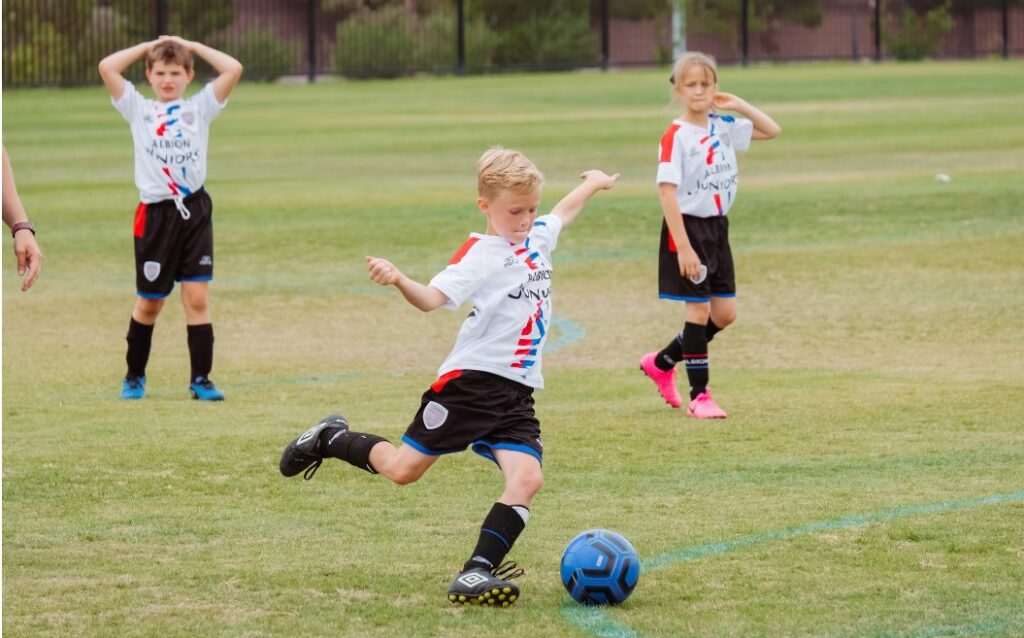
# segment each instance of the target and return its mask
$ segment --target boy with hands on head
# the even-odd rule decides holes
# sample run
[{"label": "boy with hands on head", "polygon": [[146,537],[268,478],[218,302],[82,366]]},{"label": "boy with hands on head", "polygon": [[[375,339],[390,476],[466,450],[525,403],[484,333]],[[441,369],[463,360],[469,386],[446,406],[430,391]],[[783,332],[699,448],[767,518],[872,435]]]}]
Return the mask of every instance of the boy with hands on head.
[{"label": "boy with hands on head", "polygon": [[[214,338],[208,302],[208,286],[213,274],[212,202],[204,187],[210,122],[218,116],[242,72],[242,65],[229,55],[202,44],[173,36],[164,36],[108,55],[99,64],[99,72],[112,98],[113,105],[130,124],[134,144],[135,180],[140,196],[134,223],[137,298],[128,329],[127,373],[122,385],[121,399],[142,399],[145,392],[145,369],[149,358],[153,326],[176,280],[181,282],[181,298],[185,310],[191,366],[189,391],[194,399],[217,401],[225,397],[208,378],[212,365]],[[186,99],[182,96],[194,77],[193,54],[198,55],[215,69],[217,77],[196,94]],[[149,101],[121,74],[133,63],[145,57],[147,79],[158,99]]]},{"label": "boy with hands on head", "polygon": [[407,277],[389,260],[367,256],[368,276],[378,284],[395,286],[410,304],[426,313],[443,306],[454,310],[467,300],[473,306],[460,331],[453,349],[438,371],[438,378],[422,396],[420,408],[397,447],[380,436],[350,431],[347,421],[338,414],[327,417],[286,446],[279,468],[286,477],[303,472],[310,479],[324,457],[335,457],[401,485],[418,480],[441,455],[463,451],[467,447],[496,464],[504,475],[505,488],[484,519],[475,548],[449,588],[448,600],[457,605],[466,603],[507,607],[519,597],[519,588],[508,580],[523,573],[512,563],[501,564],[528,521],[531,502],[543,484],[541,430],[534,412],[533,390],[542,388],[541,354],[551,322],[551,256],[561,230],[573,221],[593,194],[614,186],[619,176],[592,169],[581,174],[583,182],[558,203],[548,215],[537,217],[543,176],[521,152],[492,147],[478,160],[478,208],[487,220],[486,233],[472,233],[452,257],[447,267],[426,285]]}]

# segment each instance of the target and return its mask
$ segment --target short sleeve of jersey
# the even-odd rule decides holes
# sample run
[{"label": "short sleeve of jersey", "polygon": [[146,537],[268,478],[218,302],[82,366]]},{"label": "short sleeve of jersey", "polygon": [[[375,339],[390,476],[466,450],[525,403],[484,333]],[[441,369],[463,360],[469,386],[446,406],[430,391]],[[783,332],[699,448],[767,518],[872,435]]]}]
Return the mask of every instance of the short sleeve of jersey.
[{"label": "short sleeve of jersey", "polygon": [[202,115],[207,123],[216,118],[227,104],[227,99],[223,102],[218,102],[215,95],[212,82],[210,82],[198,93],[193,97],[194,103],[197,109]]},{"label": "short sleeve of jersey", "polygon": [[134,86],[132,82],[125,80],[124,90],[122,96],[117,100],[111,99],[112,104],[117,111],[130,123],[137,113],[143,108],[145,99]]},{"label": "short sleeve of jersey", "polygon": [[530,233],[530,248],[546,250],[549,258],[551,252],[555,249],[559,235],[563,227],[562,219],[555,215],[549,214],[537,218],[534,223]]},{"label": "short sleeve of jersey", "polygon": [[734,150],[743,151],[748,150],[752,139],[753,127],[752,121],[744,118],[739,118],[729,123]]},{"label": "short sleeve of jersey", "polygon": [[[445,307],[453,310],[458,308],[461,304],[472,296],[484,281],[487,273],[486,252],[480,248],[473,250],[476,241],[472,238],[466,242],[469,246],[463,254],[463,249],[459,250],[446,268],[431,279],[429,285],[441,291],[448,299]],[[465,243],[462,248],[467,248]]]},{"label": "short sleeve of jersey", "polygon": [[680,125],[674,122],[662,136],[659,148],[659,161],[657,173],[657,184],[666,183],[679,185],[682,180],[683,168],[682,164],[683,158],[683,151],[682,144],[677,135]]}]

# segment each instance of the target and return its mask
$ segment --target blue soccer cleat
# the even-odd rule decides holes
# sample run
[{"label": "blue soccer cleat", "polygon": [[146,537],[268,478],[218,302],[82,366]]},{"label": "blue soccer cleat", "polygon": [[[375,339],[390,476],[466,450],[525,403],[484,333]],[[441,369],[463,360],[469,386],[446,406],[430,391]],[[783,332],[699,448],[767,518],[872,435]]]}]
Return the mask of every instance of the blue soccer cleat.
[{"label": "blue soccer cleat", "polygon": [[204,401],[223,401],[225,398],[224,394],[206,377],[196,377],[190,385],[189,389],[193,399]]},{"label": "blue soccer cleat", "polygon": [[144,398],[145,392],[146,376],[128,376],[123,381],[121,395],[121,400],[136,400]]}]

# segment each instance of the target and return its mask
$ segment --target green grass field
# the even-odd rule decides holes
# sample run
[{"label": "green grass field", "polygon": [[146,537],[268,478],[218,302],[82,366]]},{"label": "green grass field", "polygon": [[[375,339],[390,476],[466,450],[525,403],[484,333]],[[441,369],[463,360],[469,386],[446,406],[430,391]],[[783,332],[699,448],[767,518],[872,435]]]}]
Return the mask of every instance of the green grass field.
[{"label": "green grass field", "polygon": [[[653,180],[658,139],[672,116],[664,70],[239,87],[213,129],[208,186],[216,202],[217,267],[212,296],[217,349],[213,377],[229,397],[225,404],[198,404],[187,399],[188,360],[181,304],[169,303],[157,327],[145,401],[119,402],[128,316],[134,299],[131,223],[136,198],[129,131],[101,89],[4,91],[3,138],[47,261],[35,289],[21,294],[5,239],[3,291],[3,632],[13,636],[744,636],[1024,636],[1024,119],[1024,61],[889,65],[824,64],[722,70],[722,87],[761,106],[781,123],[784,135],[741,156],[742,192],[731,214],[739,287],[739,320],[712,343],[712,383],[729,420],[698,423],[667,407],[637,368],[641,354],[664,345],[682,324],[681,306],[657,300],[655,274],[660,212]],[[414,278],[426,279],[442,268],[468,232],[485,227],[474,207],[476,158],[493,144],[523,149],[548,176],[542,208],[551,207],[587,167],[623,173],[619,187],[598,197],[561,239],[555,255],[555,326],[545,361],[547,388],[537,398],[546,446],[544,487],[511,557],[525,567],[522,600],[509,611],[450,608],[443,595],[502,484],[494,467],[469,453],[444,458],[419,483],[403,488],[331,461],[310,482],[280,477],[276,465],[284,444],[324,414],[340,409],[357,428],[399,439],[452,342],[465,311],[422,314],[366,278],[363,255],[388,256]],[[619,608],[588,610],[569,602],[557,577],[561,551],[574,534],[597,526],[622,532],[640,552],[645,568],[633,597]]]}]

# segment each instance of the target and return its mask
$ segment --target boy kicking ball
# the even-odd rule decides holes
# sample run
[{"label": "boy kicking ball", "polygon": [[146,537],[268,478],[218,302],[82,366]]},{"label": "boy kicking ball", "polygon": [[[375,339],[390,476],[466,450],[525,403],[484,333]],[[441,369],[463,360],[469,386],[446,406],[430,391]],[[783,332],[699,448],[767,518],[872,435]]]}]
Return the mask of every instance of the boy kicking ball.
[{"label": "boy kicking ball", "polygon": [[449,587],[447,597],[453,603],[508,607],[519,598],[519,588],[508,580],[523,573],[512,563],[501,564],[529,520],[531,504],[543,483],[541,430],[534,412],[533,390],[542,388],[541,354],[551,322],[551,256],[561,230],[572,222],[595,192],[613,187],[619,176],[592,170],[582,173],[583,181],[546,215],[537,218],[543,175],[521,152],[493,147],[478,162],[478,206],[488,223],[484,234],[473,233],[456,252],[446,268],[425,285],[407,277],[387,259],[367,257],[370,278],[380,285],[394,285],[410,304],[426,313],[443,306],[455,310],[467,300],[473,307],[460,330],[454,348],[440,368],[438,378],[422,396],[421,405],[398,448],[380,436],[352,431],[343,416],[330,415],[291,442],[279,462],[282,475],[312,477],[324,457],[338,458],[373,474],[381,474],[398,485],[410,484],[420,478],[441,456],[469,448],[497,465],[505,477],[504,491],[486,515],[474,550]]}]

